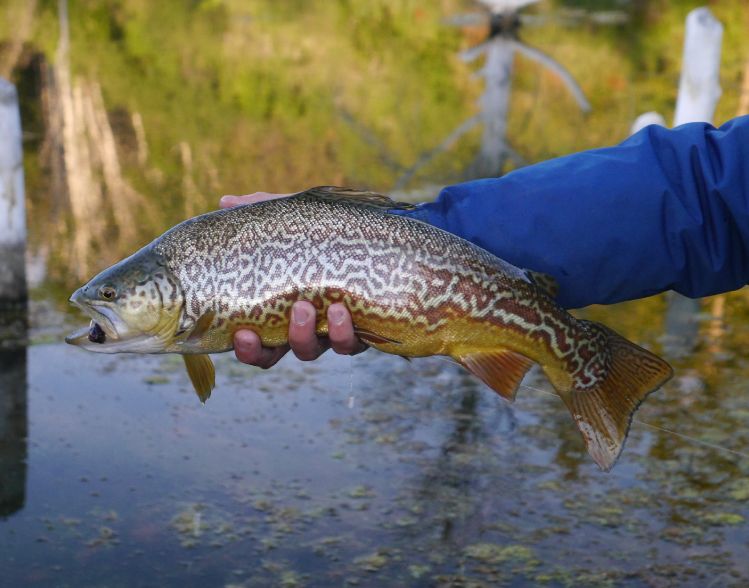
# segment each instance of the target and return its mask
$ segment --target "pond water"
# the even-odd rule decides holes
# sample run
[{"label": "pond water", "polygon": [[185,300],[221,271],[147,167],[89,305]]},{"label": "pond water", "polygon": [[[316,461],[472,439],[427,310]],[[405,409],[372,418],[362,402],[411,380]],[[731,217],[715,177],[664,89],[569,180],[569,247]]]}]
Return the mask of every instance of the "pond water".
[{"label": "pond water", "polygon": [[[565,409],[541,374],[531,371],[512,406],[450,362],[434,358],[409,362],[372,351],[351,358],[327,354],[312,364],[288,357],[269,372],[241,365],[229,354],[216,357],[218,387],[205,406],[197,400],[178,357],[94,355],[62,344],[62,337],[85,320],[67,308],[66,297],[82,280],[145,243],[179,220],[214,207],[220,195],[264,189],[285,192],[320,184],[367,186],[386,192],[407,176],[407,189],[464,178],[482,144],[480,129],[473,129],[443,152],[436,148],[475,114],[484,83],[456,55],[483,40],[489,27],[447,27],[448,18],[476,7],[460,0],[426,3],[395,0],[320,3],[251,1],[57,3],[0,1],[0,72],[18,84],[24,129],[29,218],[30,345],[0,354],[0,586],[414,586],[463,587],[518,586],[749,586],[749,297],[742,291],[703,301],[698,312],[664,296],[580,313],[669,358],[677,376],[640,407],[621,460],[607,475],[591,462]],[[522,58],[515,61],[506,133],[515,153],[508,167],[613,142],[626,136],[633,117],[648,110],[673,111],[687,2],[547,0],[534,9],[538,26],[520,28],[524,41],[553,55],[569,69],[591,102],[592,112],[584,116],[557,76]],[[749,39],[744,33],[749,11],[744,0],[721,0],[710,5],[725,26],[718,123],[739,113]],[[597,24],[579,11],[594,6],[626,13],[624,24]]]}]

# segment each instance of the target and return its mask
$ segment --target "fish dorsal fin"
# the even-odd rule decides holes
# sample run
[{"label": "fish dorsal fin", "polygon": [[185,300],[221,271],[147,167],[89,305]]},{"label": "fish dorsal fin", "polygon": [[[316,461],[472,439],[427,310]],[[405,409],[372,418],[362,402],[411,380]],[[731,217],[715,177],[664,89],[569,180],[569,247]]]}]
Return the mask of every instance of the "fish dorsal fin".
[{"label": "fish dorsal fin", "polygon": [[559,293],[559,286],[555,278],[548,274],[525,269],[525,272],[535,286],[545,294],[553,299],[556,298]]},{"label": "fish dorsal fin", "polygon": [[187,354],[182,356],[184,360],[188,375],[201,402],[205,403],[210,396],[212,391],[215,386],[215,369],[210,356],[203,354]]},{"label": "fish dorsal fin", "polygon": [[532,360],[522,355],[505,349],[472,353],[455,358],[460,364],[480,379],[504,398],[509,401],[514,401],[517,389],[526,373],[533,364]]},{"label": "fish dorsal fin", "polygon": [[344,201],[354,205],[363,206],[378,209],[383,211],[395,209],[406,210],[411,210],[417,207],[412,204],[394,201],[387,196],[373,192],[358,190],[350,188],[330,186],[320,186],[305,191],[293,196],[300,198],[307,198],[325,201]]}]

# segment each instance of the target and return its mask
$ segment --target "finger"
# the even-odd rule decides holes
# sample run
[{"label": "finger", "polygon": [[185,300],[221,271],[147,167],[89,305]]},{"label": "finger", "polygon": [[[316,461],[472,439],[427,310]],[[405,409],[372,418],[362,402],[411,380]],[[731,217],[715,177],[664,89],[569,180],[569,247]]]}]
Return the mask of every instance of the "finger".
[{"label": "finger", "polygon": [[352,320],[350,313],[345,305],[340,303],[333,303],[329,308],[327,314],[330,345],[336,353],[353,355],[361,352],[367,349],[367,345],[360,341],[354,332]]},{"label": "finger", "polygon": [[294,193],[279,193],[257,192],[255,193],[241,196],[233,195],[226,195],[221,197],[219,204],[221,208],[231,208],[239,205],[256,203],[268,200],[285,197],[292,195]]},{"label": "finger", "polygon": [[289,345],[273,348],[263,347],[260,339],[258,335],[252,331],[248,330],[240,330],[234,336],[234,343],[235,355],[239,361],[265,369],[269,368],[276,364],[289,350]]},{"label": "finger", "polygon": [[328,347],[328,343],[318,338],[315,331],[316,327],[316,311],[314,306],[308,301],[298,301],[292,307],[291,318],[289,330],[289,341],[291,348],[294,353],[300,360],[307,361],[313,360],[320,356]]}]

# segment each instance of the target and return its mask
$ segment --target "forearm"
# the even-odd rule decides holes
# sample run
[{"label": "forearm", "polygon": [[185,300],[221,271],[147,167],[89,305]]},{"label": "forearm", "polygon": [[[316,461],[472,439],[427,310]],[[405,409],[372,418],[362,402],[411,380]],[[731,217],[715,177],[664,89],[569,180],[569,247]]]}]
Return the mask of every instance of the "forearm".
[{"label": "forearm", "polygon": [[551,274],[560,282],[559,302],[568,308],[639,298],[670,289],[695,297],[736,289],[749,282],[749,117],[743,117],[716,129],[704,124],[685,125],[674,130],[650,126],[616,147],[584,152],[523,168],[500,178],[474,181],[446,188],[435,202],[423,205],[410,214],[470,240],[515,265]]}]

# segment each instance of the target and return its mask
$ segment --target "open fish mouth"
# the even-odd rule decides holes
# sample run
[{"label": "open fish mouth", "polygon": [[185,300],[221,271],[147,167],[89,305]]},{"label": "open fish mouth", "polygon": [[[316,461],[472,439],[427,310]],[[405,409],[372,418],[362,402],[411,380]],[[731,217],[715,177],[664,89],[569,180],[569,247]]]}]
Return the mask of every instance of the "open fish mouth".
[{"label": "open fish mouth", "polygon": [[80,300],[77,291],[70,299],[71,303],[81,310],[91,318],[90,324],[86,327],[79,329],[64,339],[67,343],[78,345],[86,343],[102,344],[116,341],[121,338],[118,332],[117,324],[122,322],[115,310],[108,307],[89,303]]},{"label": "open fish mouth", "polygon": [[116,309],[103,305],[83,300],[76,293],[71,298],[71,302],[91,318],[90,323],[65,337],[66,343],[99,353],[118,353],[123,352],[146,353],[158,353],[163,352],[165,342],[156,335],[132,329],[119,315]]},{"label": "open fish mouth", "polygon": [[90,326],[88,333],[88,340],[93,343],[97,343],[101,344],[106,341],[106,333],[99,324],[92,320]]},{"label": "open fish mouth", "polygon": [[79,345],[87,341],[88,342],[96,344],[103,344],[107,342],[108,336],[101,324],[91,319],[89,326],[78,329],[73,333],[65,337],[65,341],[70,344]]}]

